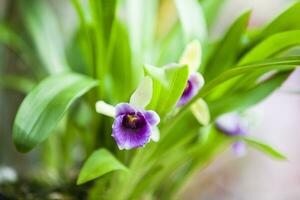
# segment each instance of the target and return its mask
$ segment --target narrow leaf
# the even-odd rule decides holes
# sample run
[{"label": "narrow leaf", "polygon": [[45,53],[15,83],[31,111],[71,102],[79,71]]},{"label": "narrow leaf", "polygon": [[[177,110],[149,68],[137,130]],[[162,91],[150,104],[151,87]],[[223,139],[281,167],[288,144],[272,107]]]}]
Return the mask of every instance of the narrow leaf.
[{"label": "narrow leaf", "polygon": [[223,96],[222,98],[217,100],[210,103],[209,103],[211,111],[213,114],[213,116],[217,116],[221,114],[222,113],[231,112],[229,111],[237,110],[242,111],[258,103],[274,92],[277,88],[279,88],[282,83],[284,82],[291,72],[292,71],[287,71],[289,72],[282,72],[278,74],[275,75],[269,79],[255,86],[254,87],[244,91],[237,91],[236,93]]},{"label": "narrow leaf", "polygon": [[26,94],[27,93],[35,86],[35,82],[27,78],[14,75],[0,75],[0,88],[4,88],[11,89],[18,91],[19,91]]},{"label": "narrow leaf", "polygon": [[292,69],[300,65],[300,56],[293,56],[289,57],[286,57],[273,59],[269,59],[262,61],[242,66],[238,67],[233,67],[233,69],[227,71],[218,76],[214,79],[213,80],[208,82],[194,98],[180,110],[176,117],[178,118],[182,116],[187,110],[198,98],[202,98],[206,96],[216,89],[219,86],[225,82],[231,79],[239,76],[244,74],[254,72],[258,70],[264,70],[268,71],[271,70],[288,69]]},{"label": "narrow leaf", "polygon": [[240,60],[239,65],[241,65],[253,62],[253,61],[257,61],[262,60],[282,51],[288,49],[286,48],[292,47],[298,45],[300,45],[300,30],[295,30],[297,31],[291,31],[279,33],[271,36],[264,40],[252,49]]},{"label": "narrow leaf", "polygon": [[200,3],[196,0],[183,0],[185,1],[179,0],[175,0],[176,6],[181,24],[184,31],[184,34],[186,42],[189,42],[194,39],[198,39],[202,42],[204,40],[207,34],[207,29],[205,20],[202,8]]},{"label": "narrow leaf", "polygon": [[287,158],[283,154],[276,150],[272,147],[267,144],[265,144],[261,142],[248,137],[238,137],[238,139],[243,141],[247,143],[249,145],[255,148],[272,157],[281,160],[286,160]]},{"label": "narrow leaf", "polygon": [[43,81],[28,94],[22,103],[19,109],[14,123],[13,132],[13,136],[14,142],[18,150],[22,152],[27,152],[46,139],[54,130],[57,124],[74,101],[91,89],[93,87],[97,85],[97,82],[87,77],[72,73],[53,76],[48,78]]},{"label": "narrow leaf", "polygon": [[21,0],[21,7],[22,13],[24,17],[26,27],[28,30],[36,48],[36,50],[44,66],[50,74],[54,74],[64,72],[68,70],[68,67],[64,53],[64,46],[62,35],[59,29],[58,22],[48,4],[44,1],[35,0],[29,4],[26,0]]},{"label": "narrow leaf", "polygon": [[153,81],[153,92],[151,101],[147,108],[155,110],[162,116],[166,114],[172,110],[181,96],[187,83],[189,72],[187,65],[175,65],[167,67],[161,68],[153,67],[155,66],[145,65],[145,73],[151,77]]},{"label": "narrow leaf", "polygon": [[235,61],[236,57],[238,54],[240,49],[242,37],[247,27],[250,15],[250,11],[247,11],[238,18],[231,26],[216,49],[215,54],[211,59],[207,66],[205,73],[206,80],[210,80],[217,75],[228,69],[232,66]]}]

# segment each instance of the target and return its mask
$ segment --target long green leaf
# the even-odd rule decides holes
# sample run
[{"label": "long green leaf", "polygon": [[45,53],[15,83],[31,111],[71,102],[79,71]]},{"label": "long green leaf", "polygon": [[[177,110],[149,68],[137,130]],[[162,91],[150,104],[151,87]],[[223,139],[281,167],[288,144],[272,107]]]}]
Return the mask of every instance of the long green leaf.
[{"label": "long green leaf", "polygon": [[295,3],[283,12],[266,26],[265,28],[255,33],[253,36],[249,35],[247,36],[250,36],[248,41],[245,46],[245,50],[247,50],[251,48],[261,41],[270,36],[277,33],[292,30],[300,29],[300,24],[298,19],[300,18],[300,2],[298,1]]},{"label": "long green leaf", "polygon": [[27,93],[35,86],[35,82],[27,78],[22,77],[14,75],[0,75],[0,88],[4,88],[16,90],[26,94]]},{"label": "long green leaf", "polygon": [[77,182],[78,185],[89,181],[95,179],[108,173],[113,171],[120,170],[127,170],[127,169],[121,162],[116,159],[112,153],[105,149],[100,149],[98,150],[93,152],[93,154],[88,158],[80,172]]},{"label": "long green leaf", "polygon": [[283,154],[276,150],[272,147],[259,141],[253,139],[248,137],[237,137],[238,140],[241,140],[245,142],[249,145],[255,148],[272,157],[281,160],[286,160],[287,158]]},{"label": "long green leaf", "polygon": [[205,16],[206,22],[209,30],[212,26],[213,26],[220,12],[219,11],[223,4],[224,4],[225,0],[203,0],[201,3]]},{"label": "long green leaf", "polygon": [[269,24],[265,27],[260,36],[261,37],[266,37],[272,35],[272,34],[284,31],[299,29],[300,27],[299,19],[300,17],[300,2],[298,1],[295,3],[282,13]]},{"label": "long green leaf", "polygon": [[205,76],[207,81],[212,79],[217,75],[221,73],[227,69],[232,66],[235,61],[237,56],[240,49],[242,36],[244,33],[248,24],[249,19],[250,15],[250,11],[247,11],[238,18],[231,26],[216,49],[213,56],[210,61],[207,65],[205,73]]},{"label": "long green leaf", "polygon": [[22,103],[19,109],[14,123],[13,132],[13,136],[14,142],[18,150],[22,152],[27,152],[46,139],[54,130],[57,124],[74,101],[91,89],[93,87],[97,85],[97,82],[87,77],[72,73],[63,74],[50,77],[41,82],[38,86],[31,91]]},{"label": "long green leaf", "polygon": [[[269,37],[261,42],[253,48],[241,58],[238,65],[244,65],[255,61],[259,61],[268,58],[277,54],[287,49],[300,44],[300,31],[299,30],[295,31],[291,31],[275,34]],[[243,88],[247,88],[251,85],[255,84],[256,80],[264,73],[264,69],[251,74],[246,74],[237,79],[228,82],[220,87],[217,92],[218,96],[217,97],[223,96],[227,94],[232,93],[233,89],[235,90]],[[214,98],[216,99],[216,95]],[[216,93],[212,94],[215,95]]]},{"label": "long green leaf", "polygon": [[188,70],[188,66],[184,65],[178,65],[170,67],[160,68],[148,65],[145,65],[145,73],[150,76],[153,80],[153,92],[152,99],[147,108],[155,110],[162,116],[163,116],[172,110],[181,96],[186,86],[189,74]]},{"label": "long green leaf", "polygon": [[172,123],[175,123],[177,119],[181,117],[187,110],[198,98],[202,98],[206,96],[212,92],[215,88],[227,81],[231,79],[247,73],[250,73],[259,70],[264,70],[269,71],[267,70],[284,69],[290,69],[294,68],[299,65],[300,65],[300,56],[290,56],[292,57],[287,57],[274,59],[270,59],[246,65],[239,67],[233,67],[233,69],[229,70],[228,70],[206,84],[201,90],[189,103],[184,106],[176,116],[176,120],[174,119]]},{"label": "long green leaf", "polygon": [[263,82],[248,90],[242,91],[238,91],[234,94],[225,95],[225,96],[221,98],[216,101],[211,102],[209,105],[211,113],[215,116],[217,116],[221,114],[222,113],[229,112],[235,110],[243,111],[245,109],[258,103],[264,99],[277,89],[286,79],[290,74],[291,72],[289,71],[287,72],[283,72],[275,75],[269,79]]},{"label": "long green leaf", "polygon": [[14,30],[9,26],[5,24],[0,24],[0,42],[3,43],[13,49],[19,53],[22,52],[30,50],[27,43],[26,44],[22,37],[21,36],[17,34],[16,30]]},{"label": "long green leaf", "polygon": [[25,24],[36,48],[37,53],[44,66],[50,74],[54,74],[68,71],[68,67],[64,52],[64,44],[61,32],[60,33],[58,22],[49,6],[46,1],[34,0],[30,3],[24,0],[21,0],[21,10],[24,17]]},{"label": "long green leaf", "polygon": [[134,58],[134,62],[138,62],[135,64],[141,64],[152,61],[152,54],[151,56],[153,46],[156,15],[158,3],[158,0],[145,1],[135,0],[124,0],[127,16],[126,25],[127,23],[128,32],[130,40],[131,48]]},{"label": "long green leaf", "polygon": [[175,0],[176,7],[178,11],[179,18],[184,32],[184,36],[187,43],[194,39],[199,39],[197,40],[203,41],[207,35],[207,29],[205,19],[201,5],[197,0]]},{"label": "long green leaf", "polygon": [[279,33],[271,36],[260,43],[252,49],[240,60],[239,65],[242,65],[256,61],[263,60],[261,59],[267,58],[281,51],[293,46],[300,45],[300,30],[295,30],[297,31],[291,31]]},{"label": "long green leaf", "polygon": [[132,55],[128,33],[128,32],[124,23],[116,19],[113,25],[109,49],[108,66],[110,66],[111,82],[111,88],[107,88],[107,93],[111,93],[115,100],[119,102],[122,101],[127,101],[141,79],[143,74],[143,70],[142,66],[138,65],[134,65],[132,59]]}]

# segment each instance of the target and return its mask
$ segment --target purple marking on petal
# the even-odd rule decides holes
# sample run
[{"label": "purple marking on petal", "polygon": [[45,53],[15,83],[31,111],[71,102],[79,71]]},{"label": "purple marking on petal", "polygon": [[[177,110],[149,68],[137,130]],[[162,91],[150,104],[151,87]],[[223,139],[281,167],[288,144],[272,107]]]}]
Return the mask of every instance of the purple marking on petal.
[{"label": "purple marking on petal", "polygon": [[189,102],[192,98],[196,95],[203,85],[203,80],[201,80],[201,76],[197,73],[192,73],[189,78],[185,89],[181,97],[177,103],[177,106],[182,106]]},{"label": "purple marking on petal", "polygon": [[155,126],[160,122],[160,118],[156,112],[149,110],[151,111],[146,111],[142,112],[146,120],[151,126]]},{"label": "purple marking on petal", "polygon": [[159,123],[160,119],[156,112],[152,111],[139,110],[126,103],[121,103],[116,106],[116,117],[112,127],[112,136],[115,140],[120,150],[121,149],[125,149],[129,150],[130,149],[144,146],[146,143],[150,142],[150,137],[155,126]]},{"label": "purple marking on petal", "polygon": [[215,123],[217,128],[224,133],[229,136],[234,136],[247,135],[248,133],[247,126],[244,120],[236,113],[228,113],[223,115],[218,118],[217,119]]},{"label": "purple marking on petal", "polygon": [[151,129],[150,125],[147,122],[143,116],[141,114],[141,118],[137,118],[137,123],[135,124],[130,122],[131,119],[128,119],[128,115],[124,114],[126,115],[121,115],[116,118],[112,128],[113,130],[112,132],[112,136],[115,140],[117,144],[120,149],[125,149],[129,150],[130,149],[144,146],[144,145],[150,141]]},{"label": "purple marking on petal", "polygon": [[244,156],[247,152],[246,146],[245,142],[241,141],[236,141],[238,142],[233,143],[232,148],[232,150],[236,156],[237,155],[239,157],[240,157]]},{"label": "purple marking on petal", "polygon": [[117,104],[115,108],[116,110],[116,117],[124,114],[135,113],[136,111],[130,104],[126,103],[119,103],[121,104]]}]

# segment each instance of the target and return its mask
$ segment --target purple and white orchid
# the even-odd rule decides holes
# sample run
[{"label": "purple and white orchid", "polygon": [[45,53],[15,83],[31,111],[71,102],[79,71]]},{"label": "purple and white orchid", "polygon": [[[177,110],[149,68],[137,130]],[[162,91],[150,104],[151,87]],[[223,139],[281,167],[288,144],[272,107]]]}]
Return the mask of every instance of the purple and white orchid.
[{"label": "purple and white orchid", "polygon": [[[249,130],[249,126],[247,121],[238,114],[239,113],[231,112],[233,113],[228,113],[224,114],[217,118],[216,122],[215,122],[217,129],[221,131],[228,136],[243,136],[248,135]],[[246,144],[242,141],[236,141],[232,146],[233,152],[238,156],[242,156],[246,154]]]},{"label": "purple and white orchid", "polygon": [[188,65],[190,74],[187,83],[186,87],[182,95],[177,104],[178,107],[182,106],[189,102],[198,92],[203,86],[204,84],[204,79],[202,75],[198,72],[196,71],[199,69],[201,62],[201,45],[199,41],[195,40],[196,41],[191,42],[186,48],[180,60],[180,64],[184,64]]},{"label": "purple and white orchid", "polygon": [[130,99],[130,103],[122,103],[118,104],[114,107],[102,101],[98,101],[96,104],[96,108],[97,112],[106,115],[116,118],[112,126],[112,136],[116,142],[120,150],[126,149],[127,150],[144,146],[151,141],[149,140],[158,141],[159,139],[159,131],[157,127],[160,121],[158,114],[154,111],[150,110],[144,110],[145,106],[149,104],[152,96],[152,79],[146,76],[137,89],[133,94]]}]

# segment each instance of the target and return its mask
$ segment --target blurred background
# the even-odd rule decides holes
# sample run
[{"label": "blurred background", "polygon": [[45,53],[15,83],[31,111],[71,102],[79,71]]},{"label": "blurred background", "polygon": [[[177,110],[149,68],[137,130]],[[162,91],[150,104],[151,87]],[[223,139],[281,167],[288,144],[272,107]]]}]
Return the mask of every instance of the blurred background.
[{"label": "blurred background", "polygon": [[[290,92],[300,88],[300,72],[298,68],[280,89],[261,103],[253,108],[259,119],[257,126],[251,133],[253,136],[262,140],[278,149],[288,157],[288,161],[284,162],[273,160],[252,149],[248,149],[248,153],[243,158],[238,158],[229,150],[221,155],[202,173],[195,177],[186,188],[183,194],[184,199],[195,200],[254,200],[296,200],[300,199],[300,148],[299,141],[300,137],[299,133],[300,119],[300,93],[296,94]],[[252,14],[250,26],[254,27],[263,25],[294,1],[284,0],[228,0],[222,8],[218,21],[213,29],[212,35],[217,36],[225,30],[233,19],[239,15],[244,9],[252,9]]]},{"label": "blurred background", "polygon": [[[248,149],[248,154],[241,158],[238,158],[229,150],[220,155],[204,172],[194,177],[182,193],[182,199],[195,200],[199,199],[212,200],[300,200],[300,151],[299,139],[300,113],[300,72],[298,69],[289,79],[284,85],[265,101],[253,108],[257,114],[259,119],[257,127],[252,131],[252,135],[275,147],[287,155],[289,161],[283,162],[273,160],[252,149]],[[24,95],[11,90],[0,89],[0,166],[11,166],[20,171],[24,170],[24,166],[30,167],[35,165],[36,155],[39,151],[38,148],[29,154],[23,155],[16,152],[12,143],[11,134],[11,129],[15,113]],[[255,27],[264,24],[294,1],[290,0],[227,0],[222,9],[217,21],[212,30],[210,37],[215,38],[226,30],[229,24],[246,9],[252,9],[252,16],[250,26]],[[75,22],[74,13],[70,4],[67,0],[49,0],[56,8],[64,25],[63,30],[67,37],[69,30]],[[11,51],[3,51],[4,47],[0,45],[0,59],[6,62],[0,62],[0,65],[7,64],[4,66],[0,66],[0,73],[27,73],[25,68],[15,59],[15,52]],[[7,15],[14,16],[19,14],[10,5],[13,0],[0,0],[0,19],[4,14],[4,8]],[[299,94],[290,92],[299,89]]]}]

